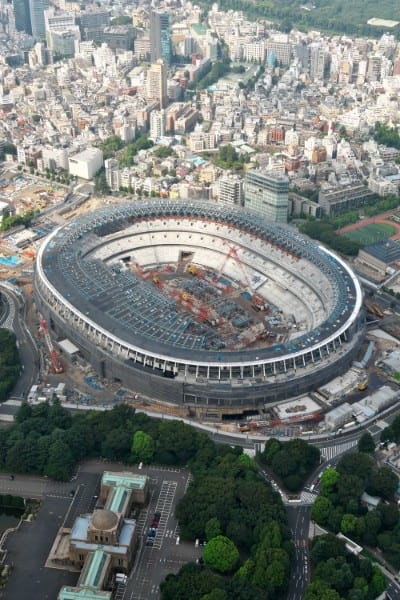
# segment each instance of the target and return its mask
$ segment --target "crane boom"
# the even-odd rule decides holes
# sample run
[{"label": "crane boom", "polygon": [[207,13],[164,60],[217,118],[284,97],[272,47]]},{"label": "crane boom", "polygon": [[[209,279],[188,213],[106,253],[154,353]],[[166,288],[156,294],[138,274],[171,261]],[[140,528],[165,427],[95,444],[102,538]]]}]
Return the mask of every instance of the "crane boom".
[{"label": "crane boom", "polygon": [[41,316],[40,324],[41,330],[45,339],[46,343],[50,356],[53,368],[55,373],[59,374],[63,372],[63,368],[60,362],[54,347],[48,330],[46,321],[43,315],[39,315]]}]

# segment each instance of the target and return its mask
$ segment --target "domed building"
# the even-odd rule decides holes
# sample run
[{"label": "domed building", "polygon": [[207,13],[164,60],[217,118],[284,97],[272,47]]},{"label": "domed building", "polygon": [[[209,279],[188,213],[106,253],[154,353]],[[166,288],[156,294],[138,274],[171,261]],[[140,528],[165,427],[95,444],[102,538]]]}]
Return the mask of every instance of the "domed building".
[{"label": "domed building", "polygon": [[103,590],[116,572],[128,573],[132,568],[137,546],[137,535],[136,520],[130,517],[133,505],[143,505],[147,503],[149,482],[147,476],[127,472],[115,473],[107,471],[103,473],[100,493],[95,510],[91,513],[80,515],[75,521],[71,529],[62,529],[57,537],[50,556],[51,561],[59,566],[79,567],[82,571],[76,587],[65,586],[60,591],[58,600],[75,600],[90,592],[90,598],[107,599],[111,597],[111,593]]}]

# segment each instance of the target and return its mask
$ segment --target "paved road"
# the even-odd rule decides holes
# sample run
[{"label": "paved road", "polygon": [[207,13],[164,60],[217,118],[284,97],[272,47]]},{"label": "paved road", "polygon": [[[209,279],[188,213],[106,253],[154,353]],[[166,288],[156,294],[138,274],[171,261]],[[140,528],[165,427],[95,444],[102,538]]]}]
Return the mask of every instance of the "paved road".
[{"label": "paved road", "polygon": [[389,600],[400,600],[400,587],[396,584],[390,581],[386,590],[387,598]]},{"label": "paved road", "polygon": [[37,379],[39,371],[39,354],[35,343],[32,336],[25,323],[25,314],[26,306],[24,298],[22,294],[15,291],[4,283],[0,282],[0,290],[7,300],[9,307],[6,318],[2,326],[14,331],[17,338],[19,355],[22,365],[22,372],[11,393],[11,397],[24,397],[28,392],[33,384]]},{"label": "paved road", "polygon": [[309,560],[309,549],[308,545],[310,522],[310,516],[311,508],[306,506],[298,506],[294,507],[286,506],[289,525],[291,529],[293,537],[293,542],[295,546],[295,557],[293,561],[288,591],[287,600],[301,600],[304,596],[306,588],[308,584],[310,575]]}]

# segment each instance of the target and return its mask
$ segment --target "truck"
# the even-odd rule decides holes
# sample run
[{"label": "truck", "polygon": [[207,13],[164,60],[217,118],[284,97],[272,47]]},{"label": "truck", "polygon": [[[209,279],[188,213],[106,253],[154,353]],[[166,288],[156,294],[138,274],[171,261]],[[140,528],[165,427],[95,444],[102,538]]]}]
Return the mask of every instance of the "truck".
[{"label": "truck", "polygon": [[115,578],[115,582],[118,583],[116,584],[127,585],[128,578],[126,574],[122,573],[116,573]]}]

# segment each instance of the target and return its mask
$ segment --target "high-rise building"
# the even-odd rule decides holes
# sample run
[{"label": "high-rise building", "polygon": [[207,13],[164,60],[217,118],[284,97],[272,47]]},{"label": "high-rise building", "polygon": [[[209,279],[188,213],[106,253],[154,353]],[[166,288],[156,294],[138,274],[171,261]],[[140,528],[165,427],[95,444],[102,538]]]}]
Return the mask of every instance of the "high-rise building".
[{"label": "high-rise building", "polygon": [[41,41],[45,40],[45,18],[44,14],[45,10],[49,8],[49,0],[29,0],[30,15],[31,19],[32,34],[36,41]]},{"label": "high-rise building", "polygon": [[165,63],[162,59],[158,59],[154,64],[152,64],[147,73],[147,86],[146,95],[148,100],[158,101],[160,108],[165,108],[167,104],[167,68]]},{"label": "high-rise building", "polygon": [[120,179],[120,172],[118,160],[114,159],[115,158],[111,158],[104,161],[105,173],[107,184],[111,191],[118,191],[120,187],[121,183]]},{"label": "high-rise building", "polygon": [[325,48],[318,45],[312,45],[310,52],[310,76],[312,80],[316,80],[323,81],[327,78],[329,70],[329,55],[325,49]]},{"label": "high-rise building", "polygon": [[244,190],[245,194],[245,207],[255,211],[269,220],[278,223],[287,223],[289,182],[286,176],[267,171],[248,170],[245,176]]},{"label": "high-rise building", "polygon": [[159,111],[152,111],[150,115],[150,138],[155,141],[159,138],[165,136],[165,127],[166,119],[165,110],[163,109]]},{"label": "high-rise building", "polygon": [[29,0],[13,0],[13,8],[15,20],[15,26],[18,31],[24,31],[29,34],[32,34],[31,21],[30,13]]},{"label": "high-rise building", "polygon": [[218,197],[220,202],[234,206],[243,206],[243,182],[242,178],[237,175],[232,174],[230,175],[223,175],[218,181]]},{"label": "high-rise building", "polygon": [[150,17],[150,34],[151,56],[151,60],[154,64],[158,59],[163,59],[168,67],[171,63],[171,37],[169,19],[168,13],[152,11]]}]

